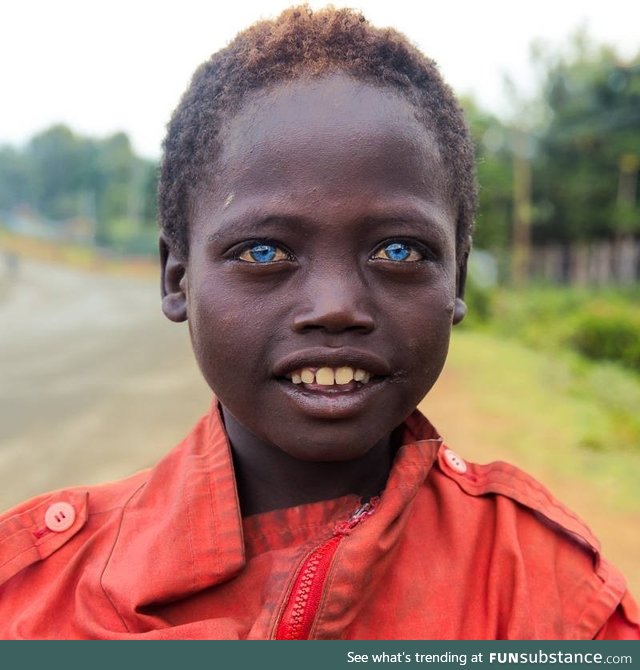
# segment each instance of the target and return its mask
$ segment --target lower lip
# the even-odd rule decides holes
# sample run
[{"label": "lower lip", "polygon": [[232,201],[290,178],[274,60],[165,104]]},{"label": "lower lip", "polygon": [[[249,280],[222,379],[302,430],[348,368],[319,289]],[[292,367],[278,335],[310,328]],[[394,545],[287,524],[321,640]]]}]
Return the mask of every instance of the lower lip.
[{"label": "lower lip", "polygon": [[374,379],[365,384],[361,384],[354,381],[348,384],[325,386],[314,384],[294,384],[287,380],[280,380],[280,386],[290,400],[302,411],[312,417],[322,419],[345,419],[353,417],[364,410],[371,401],[373,395],[379,392],[384,383],[384,379]]}]

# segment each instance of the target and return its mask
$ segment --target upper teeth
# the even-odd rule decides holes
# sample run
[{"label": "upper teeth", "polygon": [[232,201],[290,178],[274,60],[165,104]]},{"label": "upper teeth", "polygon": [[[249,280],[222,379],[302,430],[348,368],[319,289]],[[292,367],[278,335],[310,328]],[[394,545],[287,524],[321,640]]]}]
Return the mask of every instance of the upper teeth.
[{"label": "upper teeth", "polygon": [[343,367],[333,368],[326,367],[316,368],[305,367],[291,373],[291,381],[295,384],[305,383],[306,384],[311,384],[315,383],[319,385],[329,386],[335,384],[340,385],[347,384],[353,380],[364,383],[369,382],[371,376],[369,372],[361,369],[355,369],[344,365]]}]

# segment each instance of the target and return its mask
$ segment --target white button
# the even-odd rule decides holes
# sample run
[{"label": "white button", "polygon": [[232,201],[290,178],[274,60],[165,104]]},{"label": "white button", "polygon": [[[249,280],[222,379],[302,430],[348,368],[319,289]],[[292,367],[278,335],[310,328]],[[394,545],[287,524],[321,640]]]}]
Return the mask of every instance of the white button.
[{"label": "white button", "polygon": [[460,474],[464,474],[467,470],[467,466],[464,460],[460,457],[453,451],[450,449],[445,449],[444,454],[445,461],[452,470]]},{"label": "white button", "polygon": [[72,505],[66,502],[57,502],[50,505],[46,510],[44,519],[46,527],[55,532],[63,532],[72,526],[75,520],[76,516],[75,510]]}]

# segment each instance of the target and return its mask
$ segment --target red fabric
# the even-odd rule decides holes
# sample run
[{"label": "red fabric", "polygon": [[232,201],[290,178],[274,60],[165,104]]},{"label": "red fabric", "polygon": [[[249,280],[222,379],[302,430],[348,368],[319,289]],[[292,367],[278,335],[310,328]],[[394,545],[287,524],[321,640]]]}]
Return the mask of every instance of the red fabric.
[{"label": "red fabric", "polygon": [[[311,550],[329,538],[336,524],[349,518],[360,502],[354,496],[266,513],[242,520],[239,513],[230,450],[216,409],[173,451],[154,468],[121,481],[87,489],[74,489],[35,498],[0,517],[0,638],[181,639],[261,639],[274,637],[299,565]],[[405,439],[375,513],[341,539],[331,563],[309,637],[325,639],[640,639],[637,609],[621,577],[599,554],[598,544],[585,525],[528,476],[508,464],[468,465],[466,472],[456,472],[447,462],[444,445],[426,420],[416,413],[406,423]],[[77,516],[69,530],[54,532],[43,522],[48,506],[59,501],[72,504]]]}]

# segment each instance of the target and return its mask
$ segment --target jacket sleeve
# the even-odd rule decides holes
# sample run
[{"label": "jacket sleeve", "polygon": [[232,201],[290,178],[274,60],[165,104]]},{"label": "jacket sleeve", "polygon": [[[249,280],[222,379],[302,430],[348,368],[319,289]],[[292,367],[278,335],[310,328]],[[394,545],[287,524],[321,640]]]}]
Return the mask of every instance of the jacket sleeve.
[{"label": "jacket sleeve", "polygon": [[640,618],[638,608],[630,593],[626,592],[622,600],[619,605],[605,624],[600,630],[594,639],[599,640],[640,640]]}]

